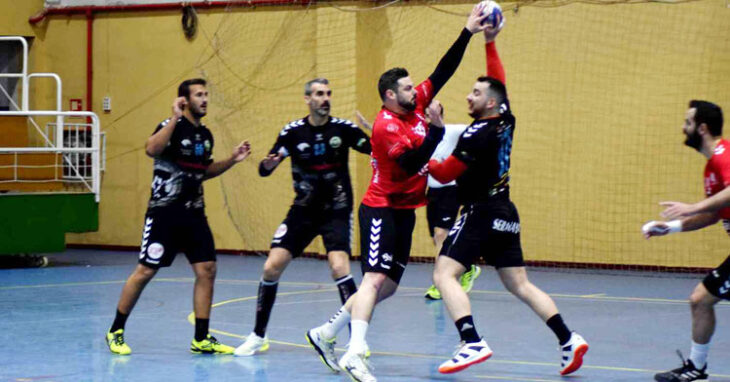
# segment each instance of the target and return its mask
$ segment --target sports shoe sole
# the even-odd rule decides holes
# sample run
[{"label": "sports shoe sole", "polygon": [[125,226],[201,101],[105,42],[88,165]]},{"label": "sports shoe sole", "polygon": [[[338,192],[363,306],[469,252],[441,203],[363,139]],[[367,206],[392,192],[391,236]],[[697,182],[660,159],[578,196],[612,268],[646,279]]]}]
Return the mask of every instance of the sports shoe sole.
[{"label": "sports shoe sole", "polygon": [[333,372],[335,373],[339,373],[339,368],[335,368],[328,362],[327,361],[324,352],[320,347],[316,345],[314,340],[312,339],[310,335],[310,331],[307,331],[306,335],[305,336],[307,341],[310,345],[318,354],[321,362],[326,366]]},{"label": "sports shoe sole", "polygon": [[489,359],[493,354],[493,352],[491,352],[486,355],[480,358],[465,364],[463,364],[451,367],[439,367],[438,371],[443,374],[449,374],[458,372],[463,370],[471,366],[485,361]]},{"label": "sports shoe sole", "polygon": [[572,362],[565,369],[561,370],[560,374],[564,376],[574,372],[578,370],[582,365],[584,354],[589,350],[589,346],[586,344],[582,344],[577,348],[575,352],[575,356]]}]

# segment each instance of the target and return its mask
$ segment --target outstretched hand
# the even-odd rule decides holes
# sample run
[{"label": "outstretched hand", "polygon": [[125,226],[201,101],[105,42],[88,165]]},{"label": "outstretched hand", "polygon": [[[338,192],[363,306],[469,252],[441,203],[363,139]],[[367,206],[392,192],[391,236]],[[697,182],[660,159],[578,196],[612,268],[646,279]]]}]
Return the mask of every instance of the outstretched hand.
[{"label": "outstretched hand", "polygon": [[251,151],[251,147],[249,141],[242,141],[234,150],[232,156],[235,163],[240,162],[244,160],[250,155]]},{"label": "outstretched hand", "polygon": [[482,12],[486,6],[486,2],[480,2],[474,6],[468,18],[466,23],[465,28],[471,32],[472,34],[480,32],[486,29],[488,25],[481,23],[489,16],[486,14],[482,14]]},{"label": "outstretched hand", "polygon": [[669,201],[658,203],[666,209],[661,213],[662,217],[666,219],[671,220],[689,216],[697,214],[692,205],[679,202]]},{"label": "outstretched hand", "polygon": [[262,160],[262,164],[264,168],[268,171],[272,170],[273,169],[280,163],[283,158],[283,154],[279,152],[274,154],[270,154]]}]

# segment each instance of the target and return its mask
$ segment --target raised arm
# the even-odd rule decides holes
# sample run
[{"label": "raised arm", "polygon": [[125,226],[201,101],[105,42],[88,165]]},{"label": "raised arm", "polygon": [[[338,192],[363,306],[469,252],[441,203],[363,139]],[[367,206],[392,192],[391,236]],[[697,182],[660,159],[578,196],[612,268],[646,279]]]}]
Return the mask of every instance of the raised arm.
[{"label": "raised arm", "polygon": [[462,30],[459,36],[439,62],[435,70],[429,77],[433,87],[433,95],[437,94],[455,72],[461,61],[470,39],[473,34],[484,30],[488,26],[480,24],[488,16],[481,14],[485,4],[480,3],[475,5],[467,20],[466,26]]}]

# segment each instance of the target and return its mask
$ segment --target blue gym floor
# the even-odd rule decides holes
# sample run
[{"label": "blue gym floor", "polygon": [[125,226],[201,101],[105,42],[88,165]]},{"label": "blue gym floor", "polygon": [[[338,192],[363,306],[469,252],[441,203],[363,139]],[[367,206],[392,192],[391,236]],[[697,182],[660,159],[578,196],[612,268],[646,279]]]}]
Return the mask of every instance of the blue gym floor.
[{"label": "blue gym floor", "polygon": [[[147,287],[126,325],[126,339],[134,351],[130,357],[110,354],[102,337],[111,324],[122,285],[136,263],[137,253],[72,250],[51,256],[49,268],[0,270],[0,381],[346,381],[348,377],[329,373],[306,343],[304,331],[325,321],[340,305],[326,262],[312,259],[295,259],[282,277],[268,332],[273,344],[268,353],[251,357],[196,355],[187,352],[194,329],[191,323],[193,273],[184,256],[179,256],[172,267],[163,269]],[[529,268],[528,273],[533,282],[553,297],[568,325],[585,337],[591,346],[582,369],[572,376],[560,377],[558,373],[560,356],[555,338],[546,326],[524,305],[505,291],[493,269],[485,269],[471,294],[476,326],[495,352],[492,359],[451,376],[437,373],[438,364],[450,357],[459,337],[441,302],[427,302],[421,295],[430,284],[432,264],[410,264],[397,294],[377,307],[368,335],[376,377],[381,381],[650,381],[655,372],[680,366],[674,349],[689,353],[690,316],[686,298],[702,275],[676,277],[643,273],[600,274]],[[236,347],[252,329],[258,282],[264,258],[220,255],[211,328],[220,341]],[[730,304],[723,302],[717,306],[717,329],[710,348],[709,367],[712,381],[730,381]],[[360,280],[359,263],[352,262],[353,274]],[[346,329],[339,341],[338,348],[348,343]]]}]

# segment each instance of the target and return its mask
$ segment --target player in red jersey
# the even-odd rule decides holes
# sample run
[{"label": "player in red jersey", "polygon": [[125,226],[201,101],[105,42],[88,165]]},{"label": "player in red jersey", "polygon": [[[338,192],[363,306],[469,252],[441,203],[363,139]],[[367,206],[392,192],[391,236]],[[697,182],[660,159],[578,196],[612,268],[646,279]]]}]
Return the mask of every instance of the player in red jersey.
[{"label": "player in red jersey", "polygon": [[[693,100],[689,104],[683,128],[686,137],[685,144],[693,148],[708,159],[704,174],[704,188],[707,199],[691,205],[677,202],[664,202],[660,204],[667,207],[661,215],[670,221],[652,221],[645,224],[641,230],[646,238],[665,235],[670,233],[694,231],[714,224],[722,218],[725,229],[730,233],[730,163],[730,141],[721,138],[723,118],[721,107],[709,102]],[[683,361],[682,367],[655,375],[655,380],[662,382],[675,382],[704,381],[708,379],[707,368],[707,357],[710,341],[715,329],[714,305],[723,299],[730,300],[730,256],[721,265],[710,272],[695,288],[690,297],[692,320],[692,341],[689,359]]]},{"label": "player in red jersey", "polygon": [[[375,305],[395,292],[408,260],[415,221],[415,209],[426,204],[425,194],[427,179],[423,169],[444,134],[443,122],[440,116],[440,104],[431,101],[457,69],[472,35],[485,29],[487,24],[481,25],[487,15],[481,15],[484,5],[479,3],[473,9],[460,35],[443,57],[430,77],[416,86],[404,68],[393,68],[382,74],[377,85],[383,106],[374,123],[371,140],[373,176],[359,210],[361,241],[361,262],[364,276],[359,289],[327,323],[307,332],[307,339],[325,364],[333,370],[343,369],[356,381],[376,381],[366,359],[369,350],[365,338],[370,319]],[[334,342],[336,332],[351,322],[351,337],[348,350],[337,363],[334,355]],[[426,123],[425,112],[428,112],[431,124]]]}]

